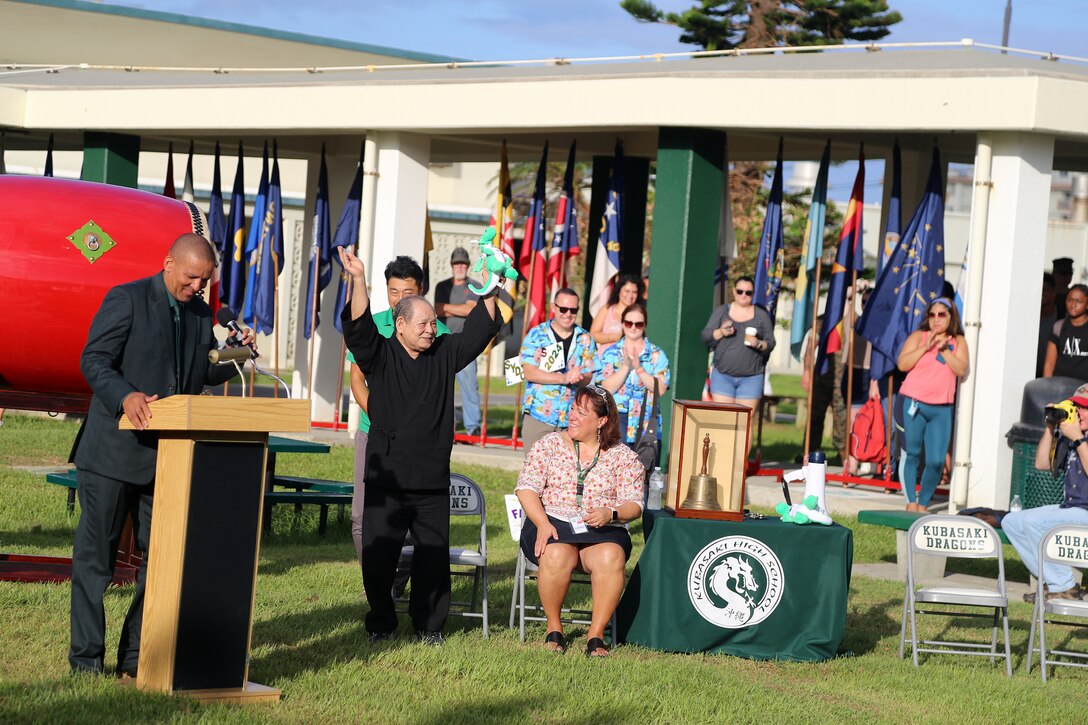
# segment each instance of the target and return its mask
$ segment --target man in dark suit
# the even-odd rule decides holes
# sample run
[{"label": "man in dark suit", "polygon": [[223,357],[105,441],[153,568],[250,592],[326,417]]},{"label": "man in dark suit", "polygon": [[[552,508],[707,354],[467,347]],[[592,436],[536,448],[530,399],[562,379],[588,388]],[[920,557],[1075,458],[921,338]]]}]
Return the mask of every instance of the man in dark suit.
[{"label": "man in dark suit", "polygon": [[[210,365],[207,354],[217,344],[212,333],[213,314],[201,295],[214,269],[214,255],[207,239],[192,233],[180,236],[170,248],[161,273],[110,289],[94,319],[81,358],[81,369],[93,392],[88,414],[73,447],[81,515],[74,540],[69,663],[73,671],[103,672],[105,646],[104,593],[111,580],[122,527],[129,513],[133,512],[134,532],[140,551],[148,550],[157,452],[157,435],[145,431],[152,415],[149,403],[172,394],[199,394],[206,385],[220,385],[236,373],[233,367]],[[147,555],[138,574],[135,596],[124,623],[118,648],[117,674],[134,676],[138,663]],[[138,430],[118,430],[118,422],[123,413]],[[245,342],[252,342],[252,332],[245,330]]]}]

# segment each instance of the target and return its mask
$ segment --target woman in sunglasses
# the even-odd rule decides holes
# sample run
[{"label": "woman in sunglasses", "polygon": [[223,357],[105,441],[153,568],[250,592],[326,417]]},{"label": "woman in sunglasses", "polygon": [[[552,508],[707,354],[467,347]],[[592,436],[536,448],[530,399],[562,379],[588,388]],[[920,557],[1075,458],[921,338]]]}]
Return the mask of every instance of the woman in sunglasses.
[{"label": "woman in sunglasses", "polygon": [[[899,479],[906,498],[908,511],[925,512],[940,479],[950,441],[956,385],[968,372],[969,355],[957,308],[948,298],[941,297],[929,303],[919,327],[905,341],[898,357],[898,368],[907,374],[900,390],[903,401],[904,444],[899,471]],[[921,490],[916,494],[919,467],[924,447],[924,465],[921,476]]]},{"label": "woman in sunglasses", "polygon": [[713,362],[710,373],[710,391],[712,399],[717,402],[736,403],[756,409],[763,394],[766,363],[775,344],[772,320],[766,311],[753,304],[754,282],[750,276],[741,276],[735,283],[732,303],[721,306],[715,309],[702,332],[702,339],[713,352]]},{"label": "woman in sunglasses", "polygon": [[[619,414],[621,439],[626,443],[633,444],[640,436],[640,420],[652,410],[655,378],[658,397],[666,391],[670,382],[669,362],[663,350],[646,338],[645,333],[647,316],[646,307],[637,302],[628,306],[622,313],[623,338],[599,352],[599,370],[596,374],[595,381],[613,394]],[[660,414],[659,410],[656,430],[661,431]]]},{"label": "woman in sunglasses", "polygon": [[587,632],[586,657],[603,657],[609,654],[602,638],[624,587],[625,563],[633,548],[626,524],[642,515],[644,469],[633,451],[620,442],[619,417],[612,395],[600,386],[591,385],[578,389],[571,406],[567,429],[546,435],[531,447],[514,490],[526,515],[519,544],[526,558],[538,566],[538,592],[547,620],[545,647],[562,655],[567,645],[562,631],[561,610],[575,568],[591,575],[592,601],[591,623]]}]

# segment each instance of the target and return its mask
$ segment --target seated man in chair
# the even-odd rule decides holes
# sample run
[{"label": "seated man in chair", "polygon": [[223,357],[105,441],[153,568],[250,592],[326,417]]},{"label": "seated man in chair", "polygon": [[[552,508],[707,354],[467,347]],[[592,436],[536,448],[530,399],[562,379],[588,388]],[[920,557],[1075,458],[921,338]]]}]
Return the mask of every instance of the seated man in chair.
[{"label": "seated man in chair", "polygon": [[[1039,470],[1050,469],[1052,459],[1065,469],[1064,494],[1062,503],[1007,513],[1002,521],[1002,528],[1033,576],[1043,579],[1048,599],[1082,599],[1081,592],[1071,567],[1050,563],[1040,570],[1038,555],[1040,541],[1049,529],[1062,524],[1088,525],[1088,434],[1088,384],[1080,386],[1067,401],[1075,405],[1076,415],[1056,424],[1048,423],[1038,445],[1035,464]],[[1025,595],[1025,601],[1034,601],[1035,593]]]},{"label": "seated man in chair", "polygon": [[571,405],[567,430],[550,433],[535,443],[529,452],[515,491],[527,518],[521,532],[520,546],[526,558],[538,566],[538,591],[547,621],[546,647],[561,654],[566,650],[560,614],[575,568],[590,574],[593,601],[591,623],[587,635],[586,656],[603,657],[609,654],[603,640],[606,625],[610,621],[623,591],[625,564],[633,548],[626,524],[642,515],[644,469],[635,453],[620,442],[619,415],[610,392],[593,384],[578,390]]}]

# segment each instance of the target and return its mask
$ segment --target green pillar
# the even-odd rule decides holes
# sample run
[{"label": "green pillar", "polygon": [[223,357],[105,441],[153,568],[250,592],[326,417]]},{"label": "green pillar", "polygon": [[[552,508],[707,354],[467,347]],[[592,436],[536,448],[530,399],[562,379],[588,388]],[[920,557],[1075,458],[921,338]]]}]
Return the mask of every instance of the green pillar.
[{"label": "green pillar", "polygon": [[670,361],[672,385],[661,401],[664,435],[662,460],[667,462],[673,398],[699,400],[706,379],[708,350],[701,340],[701,331],[714,307],[713,273],[717,265],[720,209],[722,195],[725,133],[713,130],[663,127],[659,132],[652,245],[653,261],[649,302],[648,338],[663,348]]},{"label": "green pillar", "polygon": [[120,134],[93,132],[86,132],[84,136],[84,159],[80,179],[134,188],[138,188],[138,161],[140,146],[140,137]]}]

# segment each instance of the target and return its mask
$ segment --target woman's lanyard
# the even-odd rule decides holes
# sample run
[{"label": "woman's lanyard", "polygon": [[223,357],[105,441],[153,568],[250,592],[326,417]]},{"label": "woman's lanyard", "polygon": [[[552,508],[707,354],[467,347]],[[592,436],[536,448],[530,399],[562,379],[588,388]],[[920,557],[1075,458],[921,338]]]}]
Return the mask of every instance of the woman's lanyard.
[{"label": "woman's lanyard", "polygon": [[574,446],[576,457],[576,475],[577,479],[576,498],[576,505],[580,508],[582,507],[583,499],[584,486],[586,478],[598,463],[600,448],[596,451],[592,461],[587,468],[583,469],[581,465],[578,441],[574,441]]}]

